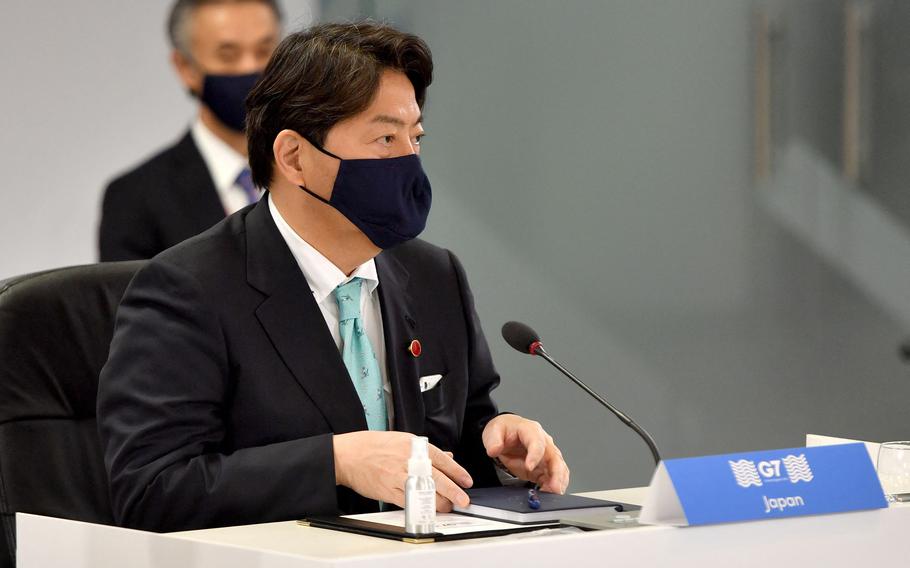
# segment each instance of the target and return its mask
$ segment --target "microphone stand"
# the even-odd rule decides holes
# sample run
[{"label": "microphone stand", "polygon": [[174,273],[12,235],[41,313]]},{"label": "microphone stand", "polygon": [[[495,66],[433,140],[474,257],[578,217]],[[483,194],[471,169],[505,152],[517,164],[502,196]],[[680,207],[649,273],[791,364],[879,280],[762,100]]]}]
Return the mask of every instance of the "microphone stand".
[{"label": "microphone stand", "polygon": [[612,405],[550,356],[545,350],[539,341],[534,341],[528,350],[532,354],[540,356],[567,377],[611,412],[621,421],[637,433],[647,444],[656,465],[660,462],[661,458],[655,442],[649,433],[642,428],[629,417]]}]

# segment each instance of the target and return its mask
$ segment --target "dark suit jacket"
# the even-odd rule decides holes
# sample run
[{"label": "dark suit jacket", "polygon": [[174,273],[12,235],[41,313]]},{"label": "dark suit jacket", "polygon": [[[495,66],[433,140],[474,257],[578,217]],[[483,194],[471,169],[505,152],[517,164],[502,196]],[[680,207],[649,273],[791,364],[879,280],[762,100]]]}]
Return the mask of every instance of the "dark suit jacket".
[{"label": "dark suit jacket", "polygon": [[[101,374],[98,398],[98,420],[116,522],[130,527],[166,531],[292,519],[312,515],[376,510],[376,504],[335,485],[332,434],[367,429],[362,407],[337,348],[300,269],[281,236],[263,199],[258,205],[245,208],[208,231],[157,256],[133,279],[119,308],[109,358]],[[497,484],[495,469],[482,446],[481,430],[497,411],[489,393],[499,383],[461,265],[450,252],[416,240],[378,255],[379,294],[395,414],[394,429],[428,436],[432,444],[449,451],[473,475],[476,486]],[[420,393],[419,377],[434,374],[445,375],[435,389]],[[417,359],[406,349],[414,337],[421,341],[424,351]]]},{"label": "dark suit jacket", "polygon": [[99,256],[101,261],[146,259],[211,227],[225,217],[225,212],[207,167],[189,131],[177,143],[136,168],[112,181],[105,190],[99,234]]}]

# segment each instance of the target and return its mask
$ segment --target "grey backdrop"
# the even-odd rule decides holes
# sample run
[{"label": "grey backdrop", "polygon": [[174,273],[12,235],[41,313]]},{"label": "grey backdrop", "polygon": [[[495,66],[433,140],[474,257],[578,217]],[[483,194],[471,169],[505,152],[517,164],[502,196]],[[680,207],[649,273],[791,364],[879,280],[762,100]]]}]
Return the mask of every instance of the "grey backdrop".
[{"label": "grey backdrop", "polygon": [[[765,3],[742,0],[630,0],[553,2],[541,0],[326,1],[322,3],[325,17],[374,16],[420,33],[432,46],[438,73],[429,94],[423,159],[434,184],[434,206],[427,238],[452,248],[465,263],[487,334],[504,380],[497,397],[504,408],[539,418],[555,434],[573,469],[573,491],[648,483],[651,467],[648,451],[635,435],[542,362],[512,351],[499,337],[499,326],[509,318],[528,321],[542,334],[551,352],[652,432],[667,457],[801,445],[807,432],[875,439],[906,438],[910,433],[906,402],[910,389],[910,370],[899,361],[896,348],[910,322],[901,320],[767,211],[752,181],[753,10]],[[785,26],[789,27],[788,137],[807,140],[822,154],[837,157],[839,125],[840,10],[823,1],[786,2]],[[828,56],[805,61],[807,51]],[[835,79],[820,87],[828,73]]]},{"label": "grey backdrop", "polygon": [[[452,248],[465,264],[503,381],[497,397],[502,407],[539,419],[555,435],[572,467],[575,491],[646,484],[652,469],[647,449],[632,433],[541,362],[511,351],[499,337],[499,326],[508,319],[526,320],[542,333],[550,351],[652,432],[667,457],[799,445],[806,431],[881,440],[910,437],[906,406],[910,373],[897,359],[894,348],[910,326],[768,211],[751,180],[752,10],[756,4],[746,0],[629,0],[552,2],[544,0],[325,1],[320,4],[324,18],[380,17],[423,35],[433,48],[438,71],[428,99],[424,161],[436,191],[427,239]],[[174,137],[189,121],[190,105],[167,66],[162,28],[164,2],[38,3],[17,0],[7,6],[0,27],[4,83],[0,103],[4,116],[0,152],[5,180],[0,227],[0,275],[92,260],[99,189],[108,177]],[[816,143],[823,155],[838,142]]]}]

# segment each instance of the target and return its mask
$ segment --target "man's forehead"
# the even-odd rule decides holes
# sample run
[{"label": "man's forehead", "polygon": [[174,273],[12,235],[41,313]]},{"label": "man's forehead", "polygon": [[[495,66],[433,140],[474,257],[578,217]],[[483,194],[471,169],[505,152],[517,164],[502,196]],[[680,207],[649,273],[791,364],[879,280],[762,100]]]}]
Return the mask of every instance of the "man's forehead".
[{"label": "man's forehead", "polygon": [[423,117],[422,112],[412,124],[408,124],[406,120],[402,117],[379,113],[374,115],[369,121],[370,123],[389,124],[400,126],[415,126],[423,122]]},{"label": "man's forehead", "polygon": [[414,88],[411,82],[402,71],[388,69],[383,71],[375,95],[369,106],[359,115],[358,120],[361,124],[376,125],[392,125],[402,127],[410,127],[421,123],[423,119],[422,110],[416,101]]},{"label": "man's forehead", "polygon": [[276,39],[279,27],[277,16],[269,6],[260,2],[239,2],[219,4],[205,4],[196,8],[191,19],[191,28],[194,41],[217,44],[257,42],[269,39]]}]

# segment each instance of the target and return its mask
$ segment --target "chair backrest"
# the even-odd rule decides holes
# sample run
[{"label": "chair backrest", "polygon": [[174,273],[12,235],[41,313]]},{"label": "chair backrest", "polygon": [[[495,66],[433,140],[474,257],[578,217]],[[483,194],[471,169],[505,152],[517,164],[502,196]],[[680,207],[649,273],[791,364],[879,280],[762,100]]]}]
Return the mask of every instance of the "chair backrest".
[{"label": "chair backrest", "polygon": [[117,307],[128,283],[145,260],[70,267],[21,276],[0,282],[0,519],[3,531],[0,540],[0,567],[13,565],[15,554],[15,512],[26,512],[100,523],[112,523],[107,479],[96,425],[95,406],[98,378],[107,357]]}]

